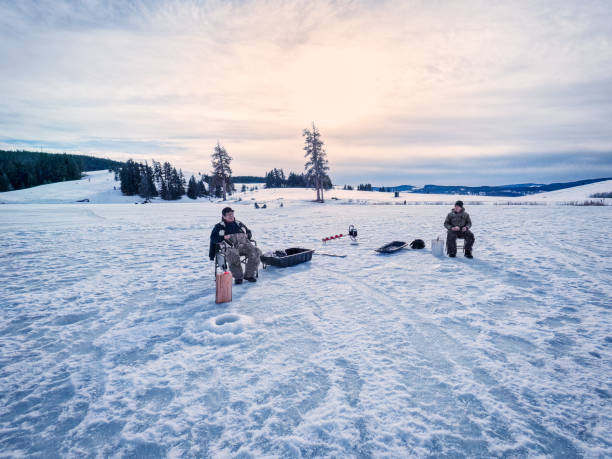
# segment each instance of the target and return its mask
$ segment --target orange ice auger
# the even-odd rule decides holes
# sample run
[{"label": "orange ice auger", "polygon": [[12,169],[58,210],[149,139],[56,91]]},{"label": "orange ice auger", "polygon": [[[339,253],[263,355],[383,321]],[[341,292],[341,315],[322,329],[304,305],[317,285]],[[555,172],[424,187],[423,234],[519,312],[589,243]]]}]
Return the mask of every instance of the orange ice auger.
[{"label": "orange ice auger", "polygon": [[322,240],[324,244],[328,241],[338,239],[343,237],[348,236],[354,241],[356,241],[357,235],[358,234],[356,229],[354,225],[350,225],[348,229],[348,234],[338,234],[323,238],[322,239]]}]

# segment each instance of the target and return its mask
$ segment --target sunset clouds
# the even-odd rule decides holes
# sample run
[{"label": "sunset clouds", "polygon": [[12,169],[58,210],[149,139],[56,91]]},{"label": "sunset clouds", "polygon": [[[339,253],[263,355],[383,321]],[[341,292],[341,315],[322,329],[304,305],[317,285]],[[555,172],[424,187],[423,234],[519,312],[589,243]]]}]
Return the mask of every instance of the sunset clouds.
[{"label": "sunset clouds", "polygon": [[298,170],[303,164],[301,130],[315,120],[326,142],[333,178],[339,183],[358,181],[402,183],[451,182],[458,170],[462,183],[508,182],[584,178],[612,175],[612,26],[612,15],[608,2],[491,2],[487,1],[295,2],[265,1],[223,2],[164,1],[136,2],[0,1],[0,145],[8,148],[37,147],[49,150],[78,151],[121,159],[130,157],[168,159],[189,170],[208,171],[210,152],[218,139],[235,158],[234,169],[239,174],[260,174],[273,167]]}]

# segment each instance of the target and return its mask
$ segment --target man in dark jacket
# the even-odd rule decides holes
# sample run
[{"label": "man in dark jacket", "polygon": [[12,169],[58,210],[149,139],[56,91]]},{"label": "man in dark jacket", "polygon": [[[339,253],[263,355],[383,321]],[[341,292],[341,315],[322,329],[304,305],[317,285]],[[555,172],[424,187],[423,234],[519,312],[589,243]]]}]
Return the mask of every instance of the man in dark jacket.
[{"label": "man in dark jacket", "polygon": [[[226,259],[236,284],[242,284],[243,278],[250,282],[256,282],[255,274],[260,261],[261,251],[251,242],[252,234],[250,230],[241,222],[235,220],[234,216],[234,212],[231,208],[227,207],[222,210],[222,221],[216,224],[211,233],[210,240],[209,258],[213,261],[215,257],[217,244],[224,241],[228,246],[226,252]],[[247,255],[247,262],[244,274],[242,268],[240,260],[241,255]]]},{"label": "man in dark jacket", "polygon": [[446,216],[444,224],[447,230],[447,250],[449,257],[456,257],[457,247],[456,242],[457,238],[461,238],[465,239],[464,249],[465,257],[472,259],[472,249],[475,239],[474,235],[470,230],[472,224],[470,216],[464,209],[462,200],[460,200],[455,203],[454,209]]}]

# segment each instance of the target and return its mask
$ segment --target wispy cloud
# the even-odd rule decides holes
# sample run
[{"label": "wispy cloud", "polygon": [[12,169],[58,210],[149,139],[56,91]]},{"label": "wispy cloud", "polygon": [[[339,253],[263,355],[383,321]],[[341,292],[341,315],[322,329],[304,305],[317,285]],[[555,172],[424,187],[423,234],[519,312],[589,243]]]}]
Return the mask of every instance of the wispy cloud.
[{"label": "wispy cloud", "polygon": [[[429,161],[417,176],[424,181],[435,181],[451,160],[455,173],[485,181],[499,180],[540,181],[536,177],[584,178],[584,174],[612,175],[612,131],[607,120],[612,119],[612,59],[612,13],[606,1],[425,2],[308,1],[94,1],[0,1],[0,145],[18,145],[20,139],[49,148],[78,150],[121,158],[171,158],[188,170],[207,170],[210,150],[219,139],[235,158],[235,171],[257,174],[272,167],[302,168],[301,130],[312,121],[318,122],[326,141],[334,177],[340,182],[368,175],[372,181],[396,181],[423,157]],[[573,174],[555,169],[551,154],[558,154],[574,164]],[[532,158],[531,178],[522,180],[525,167],[512,167],[512,158]],[[499,156],[511,162],[486,162]]]}]

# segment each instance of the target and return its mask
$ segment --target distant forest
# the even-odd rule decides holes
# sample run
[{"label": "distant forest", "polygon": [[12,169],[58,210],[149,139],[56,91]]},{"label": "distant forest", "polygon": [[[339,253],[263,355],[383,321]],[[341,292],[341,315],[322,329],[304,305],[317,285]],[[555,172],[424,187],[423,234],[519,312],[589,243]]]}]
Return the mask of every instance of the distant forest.
[{"label": "distant forest", "polygon": [[233,176],[232,178],[232,182],[234,183],[247,184],[257,184],[266,182],[264,177],[250,176]]},{"label": "distant forest", "polygon": [[45,184],[70,180],[77,180],[81,178],[82,172],[107,169],[117,171],[123,163],[116,161],[84,155],[58,154],[24,151],[10,151],[0,150],[0,192],[17,190]]},{"label": "distant forest", "polygon": [[[160,197],[164,200],[175,200],[179,199],[186,194],[186,181],[182,171],[177,169],[167,162],[162,163],[152,160],[152,166],[149,166],[147,162],[143,163],[135,162],[130,158],[119,171],[118,176],[120,180],[122,194],[130,196],[135,195],[139,195],[147,201],[154,197]],[[203,195],[206,191],[205,187],[202,180],[196,183],[192,175],[193,184],[190,180],[190,187],[197,186],[197,195]]]},{"label": "distant forest", "polygon": [[[314,185],[306,174],[298,174],[291,172],[286,177],[283,169],[274,168],[274,169],[266,173],[264,180],[265,186],[267,188],[307,188]],[[332,188],[332,183],[330,177],[325,173],[322,177],[322,188],[328,190]]]}]

